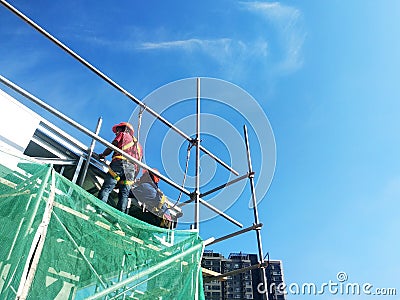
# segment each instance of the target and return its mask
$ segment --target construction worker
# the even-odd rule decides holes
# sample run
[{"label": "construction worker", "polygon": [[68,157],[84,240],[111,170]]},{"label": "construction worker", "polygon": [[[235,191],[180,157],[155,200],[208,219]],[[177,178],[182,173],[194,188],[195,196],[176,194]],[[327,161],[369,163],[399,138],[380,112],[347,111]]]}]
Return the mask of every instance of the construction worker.
[{"label": "construction worker", "polygon": [[148,207],[158,207],[162,199],[163,194],[158,187],[158,183],[160,179],[152,172],[147,170],[143,170],[142,176],[140,177],[138,181],[132,189],[131,197],[132,196],[144,204]]},{"label": "construction worker", "polygon": [[[162,191],[159,189],[158,184],[160,178],[156,176],[153,172],[144,170],[142,175],[132,188],[130,195],[130,198],[132,198],[132,205],[130,209],[130,214],[137,218],[142,220],[153,225],[160,226],[164,218],[168,218],[167,210],[165,201],[166,199]],[[141,204],[139,209],[139,201]]]},{"label": "construction worker", "polygon": [[[114,151],[111,163],[109,166],[109,171],[106,175],[104,182],[97,197],[108,204],[110,194],[117,184],[119,188],[118,197],[117,209],[127,214],[128,197],[132,184],[139,170],[139,166],[129,161],[119,153]],[[112,142],[112,144],[138,160],[142,160],[142,147],[134,136],[134,130],[131,124],[126,122],[122,122],[113,126],[112,131],[117,135]],[[103,159],[113,151],[109,148],[107,148],[99,155],[99,159]]]}]

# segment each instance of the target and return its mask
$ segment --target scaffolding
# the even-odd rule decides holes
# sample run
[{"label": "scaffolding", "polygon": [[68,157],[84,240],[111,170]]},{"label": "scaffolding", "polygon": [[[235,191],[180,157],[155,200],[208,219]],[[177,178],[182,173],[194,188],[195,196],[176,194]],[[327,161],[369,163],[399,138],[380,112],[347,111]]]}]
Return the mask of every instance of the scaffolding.
[{"label": "scaffolding", "polygon": [[24,158],[0,151],[3,160],[18,159],[17,167],[10,168],[0,164],[0,217],[2,228],[0,254],[0,299],[196,299],[203,299],[201,288],[202,278],[199,266],[204,245],[197,232],[190,230],[172,231],[147,224],[115,209],[95,197],[56,172],[52,165],[36,163]]},{"label": "scaffolding", "polygon": [[[255,191],[253,170],[247,128],[243,126],[244,141],[246,148],[246,155],[248,166],[247,173],[240,176],[238,172],[207,149],[201,145],[201,96],[200,91],[201,79],[197,77],[196,86],[196,136],[192,138],[137,98],[109,77],[73,51],[22,13],[4,0],[0,0],[0,3],[51,41],[118,91],[127,97],[141,108],[189,142],[195,149],[195,186],[194,191],[190,191],[154,169],[150,166],[136,159],[107,141],[98,135],[102,123],[99,118],[95,133],[91,131],[20,87],[6,78],[0,75],[0,82],[91,138],[92,142],[86,157],[86,161],[81,161],[85,175],[93,153],[94,143],[98,142],[118,153],[128,160],[146,170],[150,170],[163,181],[190,198],[180,205],[194,202],[194,217],[192,230],[182,233],[188,241],[191,246],[182,247],[175,237],[180,234],[176,232],[171,242],[171,233],[167,230],[162,232],[165,236],[155,238],[150,236],[148,244],[141,239],[140,245],[146,244],[147,248],[160,251],[159,244],[155,245],[152,241],[157,241],[169,247],[178,247],[173,254],[168,250],[166,256],[159,255],[161,260],[150,264],[140,271],[134,268],[138,266],[132,263],[126,272],[122,271],[119,277],[114,269],[107,274],[109,282],[105,282],[102,276],[96,273],[97,267],[93,267],[93,263],[82,253],[78,244],[73,242],[77,237],[70,237],[68,228],[64,228],[67,237],[72,243],[78,255],[90,269],[90,273],[96,277],[93,281],[86,281],[85,292],[90,290],[93,295],[84,294],[87,299],[107,298],[112,299],[122,299],[134,290],[134,295],[139,299],[150,299],[143,290],[135,290],[143,282],[137,283],[145,277],[146,287],[152,286],[150,278],[156,280],[157,274],[152,274],[156,269],[169,272],[173,269],[182,273],[181,277],[191,273],[192,282],[187,295],[194,299],[202,299],[202,281],[199,272],[202,251],[204,247],[211,245],[250,231],[256,231],[259,263],[251,267],[260,269],[264,286],[268,286],[265,271],[266,263],[262,247],[261,230],[262,224],[259,219]],[[199,213],[201,204],[242,229],[242,224],[202,198],[247,178],[250,184],[254,216],[253,225],[218,238],[211,238],[203,243],[198,235],[200,224]],[[44,197],[45,204],[42,213],[42,222],[38,222],[36,234],[31,242],[31,250],[25,261],[18,290],[13,290],[17,299],[28,299],[37,270],[39,257],[44,248],[43,244],[47,226],[54,219],[62,224],[53,210],[53,206],[62,205],[57,200],[57,188],[55,184],[57,180],[63,181],[49,168],[44,178],[40,180],[44,185],[37,194],[38,201],[35,207],[43,204],[40,199]],[[219,164],[234,174],[239,177],[203,193],[200,192],[200,152],[205,153]],[[94,209],[94,215],[98,206],[105,211],[105,216],[100,216],[111,232],[115,233],[114,226],[124,223],[123,236],[128,236],[127,231],[132,230],[132,225],[138,228],[147,230],[154,235],[154,228],[146,227],[140,222],[130,224],[124,215],[103,205],[98,199],[94,199],[83,193],[85,197],[89,198],[90,204],[85,203]],[[120,254],[124,259],[118,263],[125,267],[127,254]],[[192,265],[192,270],[185,273],[182,266]],[[219,280],[225,276],[224,274],[213,274],[214,278]],[[36,220],[39,215],[36,207],[32,218]],[[73,207],[72,211],[77,211],[82,214],[88,214],[87,207],[84,213]],[[67,299],[74,299],[77,295],[76,291]],[[76,187],[68,186],[67,194]],[[7,188],[15,187],[13,182],[10,186],[6,184]],[[135,239],[134,232],[130,238]],[[171,296],[164,299],[175,299]],[[84,180],[84,176],[80,179],[80,183]],[[31,184],[38,185],[37,181]],[[2,290],[0,285],[0,296]],[[245,269],[236,272],[249,270]],[[165,291],[165,295],[170,295]]]}]

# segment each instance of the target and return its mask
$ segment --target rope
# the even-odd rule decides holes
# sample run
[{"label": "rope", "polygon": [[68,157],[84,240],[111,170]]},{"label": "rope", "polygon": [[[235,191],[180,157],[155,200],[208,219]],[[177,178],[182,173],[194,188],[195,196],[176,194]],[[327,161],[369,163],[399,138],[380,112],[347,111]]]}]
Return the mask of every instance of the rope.
[{"label": "rope", "polygon": [[[187,149],[187,153],[185,165],[185,169],[184,176],[182,182],[182,187],[186,186],[185,185],[186,179],[187,178],[188,166],[190,158],[190,151],[194,144],[192,141],[190,141]],[[142,118],[143,113],[146,109],[147,108],[145,104],[144,105],[140,107],[138,115],[138,122],[137,131],[136,135],[138,143],[139,143],[141,124]],[[166,207],[163,211],[162,215],[163,214],[169,209],[173,209],[179,203],[183,193],[180,191],[178,198],[171,208]]]},{"label": "rope", "polygon": [[[182,187],[186,186],[185,185],[186,179],[187,178],[188,166],[190,158],[190,151],[191,149],[194,145],[194,143],[190,142],[187,149],[187,153],[185,167],[184,178],[183,176]],[[182,191],[181,190],[177,200],[176,201],[173,205],[172,207],[168,208],[168,207],[164,209],[163,213],[164,213],[169,209],[173,209],[180,201],[182,195]]]},{"label": "rope", "polygon": [[[140,157],[139,161],[142,161],[143,159],[143,150],[142,153],[138,153],[140,152],[139,143],[140,134],[142,115],[143,113],[146,108],[146,105],[144,104],[143,108],[141,105],[138,116],[138,125],[136,135],[136,150]],[[139,168],[137,172],[135,172],[135,175],[133,179],[135,180],[139,173]]]},{"label": "rope", "polygon": [[139,143],[140,133],[141,125],[142,115],[144,111],[146,108],[146,106],[142,107],[141,106],[138,114],[138,123],[137,132],[136,137],[137,135],[137,140]]}]

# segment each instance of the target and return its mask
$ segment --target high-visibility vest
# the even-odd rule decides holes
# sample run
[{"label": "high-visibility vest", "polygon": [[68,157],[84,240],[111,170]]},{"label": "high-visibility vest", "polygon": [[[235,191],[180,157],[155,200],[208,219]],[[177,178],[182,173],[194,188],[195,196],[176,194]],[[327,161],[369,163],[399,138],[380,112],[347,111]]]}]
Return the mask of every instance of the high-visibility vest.
[{"label": "high-visibility vest", "polygon": [[[122,146],[121,150],[125,151],[126,152],[133,157],[140,161],[142,157],[142,149],[137,140],[134,136],[132,140],[132,141]],[[112,158],[113,160],[116,159],[126,160],[126,158],[120,154],[116,152],[114,152],[114,154]]]}]

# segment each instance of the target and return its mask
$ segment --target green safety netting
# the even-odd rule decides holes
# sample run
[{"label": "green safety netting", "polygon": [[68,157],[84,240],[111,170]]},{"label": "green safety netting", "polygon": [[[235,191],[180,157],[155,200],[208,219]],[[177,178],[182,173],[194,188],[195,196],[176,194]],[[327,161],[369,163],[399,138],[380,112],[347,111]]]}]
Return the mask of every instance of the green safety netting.
[{"label": "green safety netting", "polygon": [[20,159],[11,167],[4,163],[6,158],[4,152],[0,159],[0,299],[169,299],[204,299],[201,270],[200,266],[203,243],[198,234],[192,231],[168,230],[150,225],[118,211],[106,204],[60,175],[49,165],[38,164]]}]

